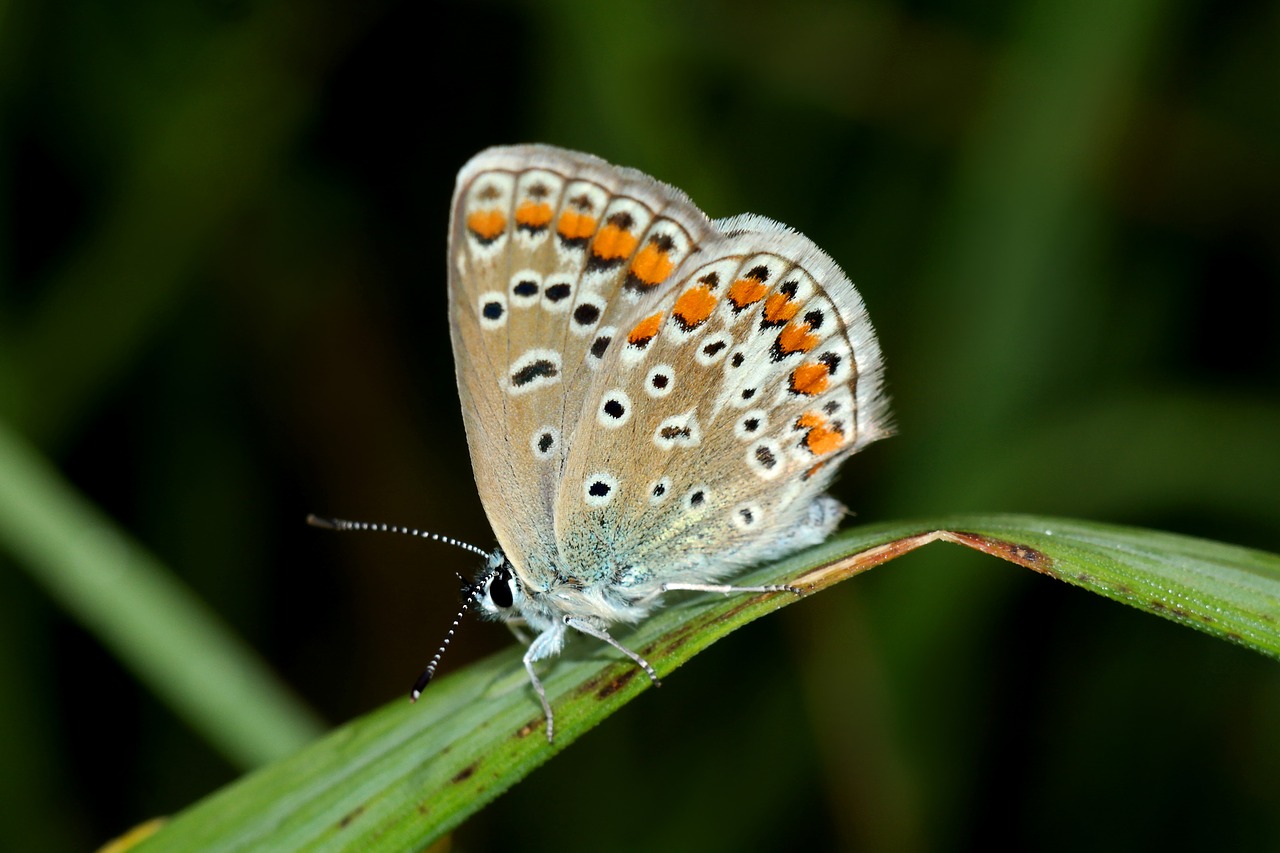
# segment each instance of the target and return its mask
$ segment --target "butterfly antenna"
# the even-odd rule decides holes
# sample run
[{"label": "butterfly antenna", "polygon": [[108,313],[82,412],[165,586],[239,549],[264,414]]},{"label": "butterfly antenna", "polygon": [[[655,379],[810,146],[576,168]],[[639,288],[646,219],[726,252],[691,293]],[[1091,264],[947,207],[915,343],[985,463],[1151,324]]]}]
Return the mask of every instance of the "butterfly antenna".
[{"label": "butterfly antenna", "polygon": [[[476,546],[439,534],[392,524],[364,522],[325,517],[309,514],[306,519],[308,524],[313,527],[343,531],[382,532],[403,534],[456,546],[489,560],[493,555]],[[483,588],[487,579],[474,585],[458,574],[461,587],[463,602],[439,648],[423,672],[414,683],[410,693],[410,702],[416,702],[433,677],[440,662],[465,614],[475,600],[479,589]]]},{"label": "butterfly antenna", "polygon": [[462,604],[451,626],[436,653],[411,688],[410,697],[410,702],[416,702],[423,691],[432,679],[443,655],[447,649],[461,621],[475,598],[476,592],[476,586],[469,583],[459,575],[464,597]]},{"label": "butterfly antenna", "polygon": [[306,520],[308,525],[319,528],[344,531],[379,532],[402,534],[444,543],[461,548],[487,559],[491,555],[479,547],[436,533],[387,523],[373,523],[325,517],[309,514]]}]

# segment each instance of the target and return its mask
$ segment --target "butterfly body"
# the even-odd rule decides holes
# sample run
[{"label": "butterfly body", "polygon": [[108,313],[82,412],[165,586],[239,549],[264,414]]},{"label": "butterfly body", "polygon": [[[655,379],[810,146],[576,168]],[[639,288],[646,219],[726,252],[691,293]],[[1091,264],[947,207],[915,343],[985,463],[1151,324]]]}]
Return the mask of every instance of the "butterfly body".
[{"label": "butterfly body", "polygon": [[819,543],[837,526],[844,508],[823,493],[842,460],[889,431],[880,351],[859,294],[833,261],[804,236],[761,216],[711,221],[682,193],[635,170],[616,167],[594,157],[544,145],[491,148],[472,159],[459,173],[451,223],[449,259],[449,317],[462,410],[479,494],[500,546],[471,592],[480,608],[495,618],[523,620],[534,633],[525,662],[550,719],[550,709],[532,664],[559,651],[569,627],[611,643],[609,624],[640,621],[672,588],[715,588],[744,567]]}]

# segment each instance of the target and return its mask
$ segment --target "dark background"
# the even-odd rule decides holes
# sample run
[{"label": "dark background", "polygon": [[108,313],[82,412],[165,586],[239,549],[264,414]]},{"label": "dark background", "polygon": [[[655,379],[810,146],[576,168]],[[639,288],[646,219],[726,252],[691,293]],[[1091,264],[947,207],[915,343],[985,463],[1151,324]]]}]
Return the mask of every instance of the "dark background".
[{"label": "dark background", "polygon": [[[882,339],[899,433],[849,462],[835,492],[865,520],[968,511],[1035,512],[1150,526],[1280,551],[1280,5],[1263,2],[1120,0],[1005,2],[322,3],[7,1],[0,16],[0,417],[206,601],[330,724],[401,698],[446,629],[457,601],[453,571],[473,572],[475,558],[436,545],[316,531],[301,524],[308,511],[424,526],[486,546],[492,541],[470,477],[447,338],[444,249],[452,178],[467,157],[490,144],[539,140],[589,151],[683,187],[713,217],[753,210],[795,225],[831,253],[860,287]],[[971,849],[995,842],[1043,849],[1272,848],[1280,841],[1280,670],[1271,660],[991,559],[939,544],[753,625],[695,660],[474,818],[456,836],[462,848],[775,850],[785,844],[872,850]],[[37,576],[0,546],[0,848],[88,850],[152,815],[172,813],[240,774],[48,597]],[[472,624],[457,639],[446,670],[513,641],[500,627]]]}]

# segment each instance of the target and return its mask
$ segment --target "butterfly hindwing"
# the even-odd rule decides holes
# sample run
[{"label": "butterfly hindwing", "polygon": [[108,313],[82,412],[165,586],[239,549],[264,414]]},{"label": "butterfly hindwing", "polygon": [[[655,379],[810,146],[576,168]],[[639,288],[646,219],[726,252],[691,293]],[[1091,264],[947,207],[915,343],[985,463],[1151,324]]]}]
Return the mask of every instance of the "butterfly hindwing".
[{"label": "butterfly hindwing", "polygon": [[[769,220],[748,216],[717,223],[657,302],[632,315],[621,345],[608,354],[584,406],[575,433],[582,450],[569,456],[554,507],[558,548],[571,576],[605,587],[622,599],[647,597],[663,582],[703,583],[721,578],[741,566],[821,540],[840,519],[835,502],[817,500],[843,458],[888,432],[886,404],[880,389],[881,356],[860,298],[840,269],[806,237]],[[610,416],[610,405],[620,400],[630,405],[625,422]]]}]

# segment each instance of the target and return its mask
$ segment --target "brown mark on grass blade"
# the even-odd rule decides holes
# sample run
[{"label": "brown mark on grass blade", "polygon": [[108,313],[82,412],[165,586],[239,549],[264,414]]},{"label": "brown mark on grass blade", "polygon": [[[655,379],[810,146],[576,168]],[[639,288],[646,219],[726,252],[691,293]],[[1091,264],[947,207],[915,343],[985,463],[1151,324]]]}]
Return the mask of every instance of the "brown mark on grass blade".
[{"label": "brown mark on grass blade", "polygon": [[366,807],[363,803],[341,818],[338,824],[339,828],[344,828],[349,825],[365,811]]},{"label": "brown mark on grass blade", "polygon": [[806,594],[822,589],[919,548],[931,542],[947,538],[949,534],[945,531],[932,531],[886,543],[811,570],[788,582],[791,586],[799,588]]},{"label": "brown mark on grass blade", "polygon": [[943,540],[967,546],[1055,578],[1060,577],[1051,558],[1043,552],[1029,546],[980,534],[958,531],[942,531],[940,536]]},{"label": "brown mark on grass blade", "polygon": [[618,677],[610,679],[597,689],[594,683],[586,684],[587,691],[595,689],[597,698],[602,700],[607,698],[623,688],[641,671],[638,667],[633,666],[623,671]]},{"label": "brown mark on grass blade", "polygon": [[1040,550],[1027,545],[977,533],[946,530],[934,530],[888,542],[806,572],[790,581],[791,585],[801,588],[807,594],[827,587],[935,541],[944,541],[966,546],[1017,564],[1054,578],[1060,577],[1051,557]]}]

